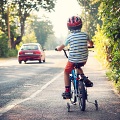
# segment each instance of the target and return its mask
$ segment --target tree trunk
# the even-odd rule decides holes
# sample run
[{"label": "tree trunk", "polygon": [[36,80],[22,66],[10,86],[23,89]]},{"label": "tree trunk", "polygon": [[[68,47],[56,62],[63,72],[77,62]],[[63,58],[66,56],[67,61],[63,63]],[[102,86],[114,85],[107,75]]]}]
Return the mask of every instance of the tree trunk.
[{"label": "tree trunk", "polygon": [[14,40],[14,35],[12,35],[11,38],[11,48],[14,49],[16,48],[16,44],[17,45],[22,41],[21,36],[17,36],[16,40]]}]

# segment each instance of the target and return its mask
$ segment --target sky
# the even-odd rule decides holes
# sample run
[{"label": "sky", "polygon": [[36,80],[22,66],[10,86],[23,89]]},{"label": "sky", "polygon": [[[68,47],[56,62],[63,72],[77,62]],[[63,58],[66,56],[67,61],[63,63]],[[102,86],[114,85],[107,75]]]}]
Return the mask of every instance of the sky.
[{"label": "sky", "polygon": [[68,34],[67,24],[68,18],[74,15],[80,15],[81,13],[81,8],[77,1],[78,0],[57,0],[57,3],[55,5],[55,12],[45,12],[44,9],[41,9],[39,14],[37,15],[41,17],[45,15],[45,16],[49,17],[49,18],[53,25],[53,29],[55,33],[55,36],[59,38],[64,37],[66,37]]},{"label": "sky", "polygon": [[68,31],[67,26],[67,22],[68,18],[74,15],[80,15],[81,13],[81,9],[78,3],[77,4],[77,0],[57,0],[57,2],[55,6],[55,12],[49,13],[50,20],[51,20],[54,27],[54,29],[53,29],[55,32],[56,37],[60,37],[63,36],[63,37],[67,36]]}]

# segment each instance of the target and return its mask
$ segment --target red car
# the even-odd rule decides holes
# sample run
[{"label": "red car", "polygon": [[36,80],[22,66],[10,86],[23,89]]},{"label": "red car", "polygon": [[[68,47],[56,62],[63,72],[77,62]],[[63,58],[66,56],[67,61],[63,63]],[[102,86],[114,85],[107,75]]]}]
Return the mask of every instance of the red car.
[{"label": "red car", "polygon": [[18,52],[18,62],[21,64],[23,60],[26,64],[26,61],[36,60],[40,61],[38,62],[41,63],[41,61],[45,62],[45,53],[40,44],[38,43],[25,43],[27,44],[23,44]]}]

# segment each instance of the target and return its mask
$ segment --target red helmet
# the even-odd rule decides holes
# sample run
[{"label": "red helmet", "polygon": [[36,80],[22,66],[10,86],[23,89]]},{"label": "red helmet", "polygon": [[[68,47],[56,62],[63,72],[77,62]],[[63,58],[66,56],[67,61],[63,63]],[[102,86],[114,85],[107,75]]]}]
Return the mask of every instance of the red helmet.
[{"label": "red helmet", "polygon": [[81,17],[73,16],[72,17],[68,19],[67,26],[69,30],[77,30],[82,28],[82,20],[79,18]]}]

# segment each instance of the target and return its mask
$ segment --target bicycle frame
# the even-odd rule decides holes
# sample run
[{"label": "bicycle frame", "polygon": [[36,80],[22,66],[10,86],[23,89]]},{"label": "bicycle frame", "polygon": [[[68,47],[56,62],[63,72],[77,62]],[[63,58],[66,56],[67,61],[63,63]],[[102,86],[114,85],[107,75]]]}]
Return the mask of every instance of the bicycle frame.
[{"label": "bicycle frame", "polygon": [[76,97],[77,97],[78,89],[78,81],[77,70],[75,69],[73,69],[71,73],[73,78],[73,80],[72,80],[74,84],[74,89],[75,91],[74,92]]}]

